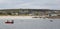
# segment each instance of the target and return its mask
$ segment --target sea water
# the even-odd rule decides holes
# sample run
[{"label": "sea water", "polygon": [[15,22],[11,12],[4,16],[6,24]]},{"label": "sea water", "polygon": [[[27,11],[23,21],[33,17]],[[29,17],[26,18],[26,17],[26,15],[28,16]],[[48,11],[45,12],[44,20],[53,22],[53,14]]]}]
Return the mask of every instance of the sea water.
[{"label": "sea water", "polygon": [[[60,29],[60,19],[39,19],[41,18],[38,19],[34,18],[36,19],[0,19],[0,29]],[[5,21],[7,20],[14,20],[14,23],[12,24],[5,24]]]}]

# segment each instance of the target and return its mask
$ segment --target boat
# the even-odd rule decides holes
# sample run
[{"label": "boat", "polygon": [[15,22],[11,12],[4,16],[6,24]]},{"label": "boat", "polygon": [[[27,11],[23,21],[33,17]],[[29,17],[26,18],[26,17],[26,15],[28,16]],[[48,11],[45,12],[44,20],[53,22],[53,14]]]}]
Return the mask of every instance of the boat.
[{"label": "boat", "polygon": [[10,20],[12,21],[8,20],[4,23],[7,24],[13,24],[14,22],[14,20]]}]

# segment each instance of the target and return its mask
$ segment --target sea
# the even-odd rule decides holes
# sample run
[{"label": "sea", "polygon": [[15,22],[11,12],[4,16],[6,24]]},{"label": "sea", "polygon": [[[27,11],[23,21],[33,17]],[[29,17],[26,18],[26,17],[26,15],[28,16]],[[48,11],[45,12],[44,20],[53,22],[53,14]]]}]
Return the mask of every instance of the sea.
[{"label": "sea", "polygon": [[[45,18],[47,19],[43,18],[37,18],[39,19],[33,18],[35,19],[0,19],[0,29],[60,29],[60,19],[49,19]],[[9,21],[14,20],[14,23],[12,24],[5,23],[7,20],[11,20]]]}]

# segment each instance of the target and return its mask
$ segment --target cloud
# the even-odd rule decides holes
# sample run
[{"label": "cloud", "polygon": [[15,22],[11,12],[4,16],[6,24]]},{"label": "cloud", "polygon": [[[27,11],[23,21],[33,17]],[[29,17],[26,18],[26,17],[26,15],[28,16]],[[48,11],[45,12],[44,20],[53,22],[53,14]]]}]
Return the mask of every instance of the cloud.
[{"label": "cloud", "polygon": [[31,8],[44,9],[60,9],[60,0],[0,0],[0,8]]}]

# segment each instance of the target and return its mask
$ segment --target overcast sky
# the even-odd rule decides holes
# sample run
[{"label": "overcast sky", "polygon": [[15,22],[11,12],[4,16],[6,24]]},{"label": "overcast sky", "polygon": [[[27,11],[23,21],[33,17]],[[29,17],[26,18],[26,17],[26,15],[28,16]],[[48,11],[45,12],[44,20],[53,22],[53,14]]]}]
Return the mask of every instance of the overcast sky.
[{"label": "overcast sky", "polygon": [[37,9],[35,8],[40,9],[60,9],[60,0],[0,0],[0,8],[34,8]]}]

